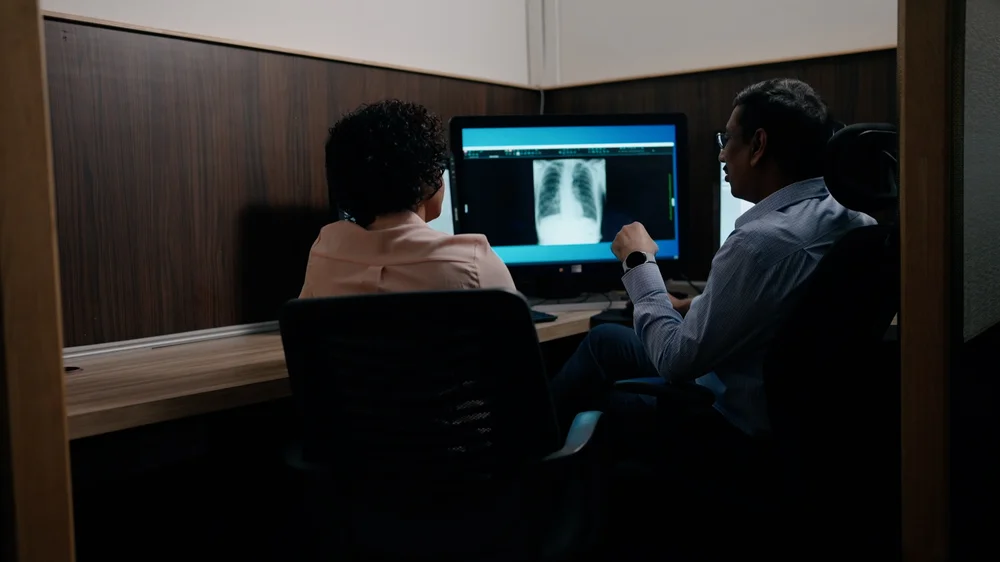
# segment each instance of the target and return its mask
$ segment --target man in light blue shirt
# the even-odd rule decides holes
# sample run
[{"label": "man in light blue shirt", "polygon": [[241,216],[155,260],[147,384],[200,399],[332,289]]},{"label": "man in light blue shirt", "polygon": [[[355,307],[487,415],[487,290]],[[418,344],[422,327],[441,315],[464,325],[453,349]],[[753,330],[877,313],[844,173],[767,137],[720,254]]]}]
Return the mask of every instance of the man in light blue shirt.
[{"label": "man in light blue shirt", "polygon": [[734,196],[756,204],[736,221],[736,228],[717,252],[703,293],[692,300],[679,300],[669,294],[653,258],[658,248],[640,223],[624,226],[611,247],[624,266],[623,283],[634,305],[634,329],[613,325],[597,326],[550,384],[561,424],[578,412],[590,409],[604,410],[613,420],[611,426],[627,433],[633,443],[637,435],[648,435],[655,403],[651,398],[612,391],[615,380],[658,375],[672,382],[694,381],[715,393],[717,418],[711,421],[722,429],[752,436],[764,436],[770,432],[763,386],[762,362],[780,324],[795,303],[804,283],[833,243],[849,230],[876,222],[871,217],[846,209],[831,196],[822,178],[825,147],[833,131],[826,107],[810,86],[797,80],[779,79],[752,85],[736,96],[726,131],[718,134],[720,154]]}]

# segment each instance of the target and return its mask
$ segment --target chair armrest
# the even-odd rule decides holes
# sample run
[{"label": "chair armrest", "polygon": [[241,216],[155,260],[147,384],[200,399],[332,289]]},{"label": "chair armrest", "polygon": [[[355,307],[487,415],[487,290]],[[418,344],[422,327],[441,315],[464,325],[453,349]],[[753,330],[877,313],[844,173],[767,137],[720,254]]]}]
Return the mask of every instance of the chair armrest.
[{"label": "chair armrest", "polygon": [[545,457],[542,461],[549,461],[572,456],[578,453],[585,448],[592,439],[597,428],[602,412],[598,411],[588,411],[577,414],[574,419],[569,430],[566,440],[562,448],[555,452]]},{"label": "chair armrest", "polygon": [[657,399],[679,404],[684,404],[694,406],[712,406],[715,401],[715,396],[710,390],[693,382],[677,383],[670,383],[661,377],[646,377],[617,381],[614,386],[615,390],[656,397]]}]

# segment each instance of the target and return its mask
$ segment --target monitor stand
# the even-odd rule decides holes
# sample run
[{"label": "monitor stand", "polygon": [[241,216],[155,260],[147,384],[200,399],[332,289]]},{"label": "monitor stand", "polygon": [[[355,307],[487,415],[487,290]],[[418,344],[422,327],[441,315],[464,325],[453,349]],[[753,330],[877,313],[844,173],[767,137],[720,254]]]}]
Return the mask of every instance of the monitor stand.
[{"label": "monitor stand", "polygon": [[533,280],[531,293],[533,297],[549,300],[574,299],[581,296],[581,292],[574,276],[565,273],[561,272],[548,272],[535,276]]},{"label": "monitor stand", "polygon": [[601,324],[617,324],[632,328],[633,326],[633,319],[634,307],[632,301],[628,300],[624,308],[614,308],[603,311],[592,317],[590,324],[591,328]]}]

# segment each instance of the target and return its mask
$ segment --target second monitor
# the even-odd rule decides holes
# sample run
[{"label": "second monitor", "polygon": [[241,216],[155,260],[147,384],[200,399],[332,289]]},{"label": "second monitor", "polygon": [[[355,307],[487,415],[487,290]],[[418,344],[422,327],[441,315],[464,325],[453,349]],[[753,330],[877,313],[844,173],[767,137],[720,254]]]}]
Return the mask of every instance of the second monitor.
[{"label": "second monitor", "polygon": [[679,206],[685,194],[679,193],[685,160],[682,152],[686,131],[684,115],[546,116],[462,117],[451,120],[451,145],[455,155],[454,202],[456,232],[484,233],[499,256],[508,266],[529,266],[612,263],[617,261],[610,249],[613,239],[623,225],[636,221],[643,223],[660,248],[657,256],[662,262],[681,259]]},{"label": "second monitor", "polygon": [[717,249],[721,246],[735,229],[735,224],[737,219],[748,210],[753,207],[752,203],[736,198],[732,193],[731,185],[726,181],[725,164],[720,162],[719,220],[719,224],[720,228]]}]

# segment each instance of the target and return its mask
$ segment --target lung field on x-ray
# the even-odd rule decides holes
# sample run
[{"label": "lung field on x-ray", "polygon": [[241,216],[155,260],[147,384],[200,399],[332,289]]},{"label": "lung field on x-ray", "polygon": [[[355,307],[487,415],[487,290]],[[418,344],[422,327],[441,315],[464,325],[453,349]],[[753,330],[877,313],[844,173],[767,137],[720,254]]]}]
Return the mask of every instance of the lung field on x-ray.
[{"label": "lung field on x-ray", "polygon": [[587,244],[600,242],[604,203],[606,195],[606,164],[604,159],[560,159],[556,160],[534,160],[533,173],[535,193],[535,213],[537,237],[539,245]]},{"label": "lung field on x-ray", "polygon": [[[557,161],[546,167],[545,168],[541,180],[540,192],[537,192],[536,218],[558,215],[560,207],[560,183],[562,179],[562,168],[564,163]],[[536,161],[534,165],[538,166],[539,161]]]},{"label": "lung field on x-ray", "polygon": [[[572,179],[572,186],[576,201],[581,205],[581,212],[583,216],[599,222],[601,218],[598,208],[598,195],[595,184],[597,184],[593,176],[593,170],[586,165],[580,165],[574,167]],[[603,203],[603,194],[600,194],[600,198]],[[600,160],[602,166],[604,161]]]}]

